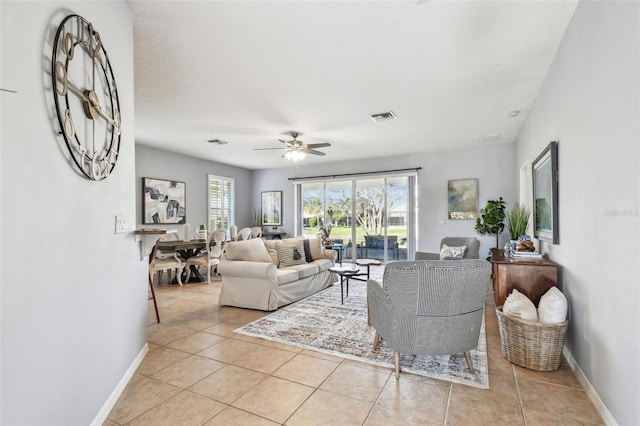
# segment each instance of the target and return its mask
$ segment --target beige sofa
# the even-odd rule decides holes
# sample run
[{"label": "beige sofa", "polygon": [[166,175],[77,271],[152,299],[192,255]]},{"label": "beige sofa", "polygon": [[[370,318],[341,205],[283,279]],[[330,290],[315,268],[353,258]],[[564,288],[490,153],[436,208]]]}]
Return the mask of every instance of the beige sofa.
[{"label": "beige sofa", "polygon": [[337,276],[327,270],[334,265],[337,253],[332,250],[322,248],[319,240],[306,240],[294,238],[281,240],[270,240],[252,239],[245,241],[230,242],[226,245],[224,257],[217,269],[222,278],[222,283],[219,304],[268,311],[274,311],[279,307],[301,299],[326,288],[337,280]]}]

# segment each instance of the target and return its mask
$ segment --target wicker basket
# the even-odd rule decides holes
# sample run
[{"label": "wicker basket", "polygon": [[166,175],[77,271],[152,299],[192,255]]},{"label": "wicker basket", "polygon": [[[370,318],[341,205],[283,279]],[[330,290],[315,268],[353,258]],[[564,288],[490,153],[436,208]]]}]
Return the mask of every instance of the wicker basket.
[{"label": "wicker basket", "polygon": [[569,321],[556,324],[540,323],[522,319],[502,313],[502,306],[498,306],[496,310],[501,341],[501,348],[503,356],[512,363],[530,369],[540,371],[555,371],[559,367],[564,339]]}]

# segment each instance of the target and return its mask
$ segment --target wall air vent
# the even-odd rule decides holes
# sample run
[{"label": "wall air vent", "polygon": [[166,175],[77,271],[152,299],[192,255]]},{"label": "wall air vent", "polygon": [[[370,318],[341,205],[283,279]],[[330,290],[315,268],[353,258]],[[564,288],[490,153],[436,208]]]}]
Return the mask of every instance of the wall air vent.
[{"label": "wall air vent", "polygon": [[391,111],[380,113],[375,114],[371,114],[370,117],[373,121],[377,122],[396,119],[396,118],[395,114]]},{"label": "wall air vent", "polygon": [[227,142],[222,140],[216,139],[212,139],[207,141],[208,142],[215,145],[225,145],[229,143]]}]

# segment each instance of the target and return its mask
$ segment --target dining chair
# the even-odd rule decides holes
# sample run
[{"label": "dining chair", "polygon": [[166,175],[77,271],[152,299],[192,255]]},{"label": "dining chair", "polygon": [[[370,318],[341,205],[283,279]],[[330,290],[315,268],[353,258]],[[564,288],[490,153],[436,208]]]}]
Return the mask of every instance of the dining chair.
[{"label": "dining chair", "polygon": [[[219,264],[223,254],[226,241],[226,232],[223,230],[216,230],[209,235],[205,248],[202,255],[191,257],[186,261],[187,275],[186,279],[188,283],[191,273],[191,266],[199,267],[200,266],[207,266],[207,283],[211,283],[211,269]],[[212,242],[216,243],[212,246]]]},{"label": "dining chair", "polygon": [[234,241],[243,240],[248,240],[252,238],[252,232],[251,228],[247,227],[245,227],[238,231],[238,233],[237,237]]},{"label": "dining chair", "polygon": [[[158,249],[155,258],[160,259],[175,259],[176,255],[175,251],[165,251]],[[174,240],[179,240],[179,237],[177,233],[173,233],[169,234],[164,234],[160,236],[160,240],[165,241],[173,239]],[[172,281],[171,280],[171,274],[172,268],[167,269],[168,277],[168,282]],[[162,278],[163,270],[158,270],[158,283]],[[176,269],[176,275],[178,272]]]},{"label": "dining chair", "polygon": [[261,238],[262,236],[262,228],[258,226],[256,226],[251,228],[251,238]]},{"label": "dining chair", "polygon": [[153,285],[153,275],[158,271],[158,280],[160,280],[160,272],[164,270],[176,270],[176,278],[179,284],[182,286],[181,275],[183,268],[182,263],[175,252],[170,256],[163,254],[163,257],[158,257],[158,246],[163,239],[158,238],[150,256],[149,268],[150,280],[150,284]]},{"label": "dining chair", "polygon": [[230,226],[230,239],[234,241],[237,240],[238,229],[236,224]]}]

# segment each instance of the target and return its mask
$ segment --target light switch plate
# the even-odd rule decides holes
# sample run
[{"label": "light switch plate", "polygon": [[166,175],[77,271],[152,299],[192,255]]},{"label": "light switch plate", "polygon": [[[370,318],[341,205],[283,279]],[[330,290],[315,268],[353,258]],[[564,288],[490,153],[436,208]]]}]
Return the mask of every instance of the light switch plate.
[{"label": "light switch plate", "polygon": [[120,216],[116,216],[115,225],[115,233],[118,234],[122,233],[126,233],[127,226],[127,222],[126,217]]}]

